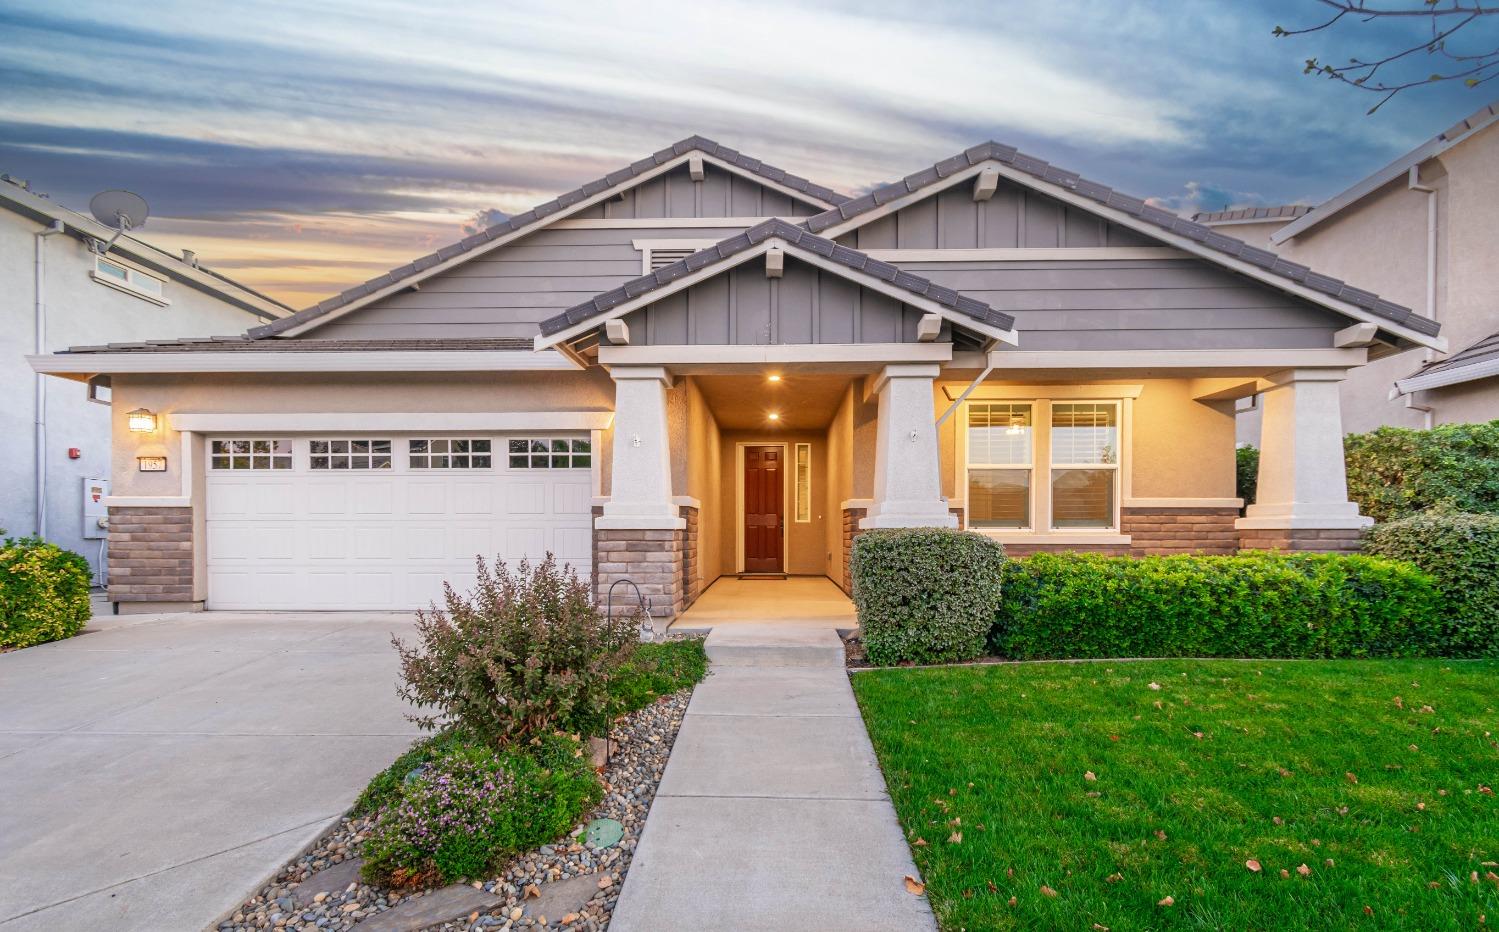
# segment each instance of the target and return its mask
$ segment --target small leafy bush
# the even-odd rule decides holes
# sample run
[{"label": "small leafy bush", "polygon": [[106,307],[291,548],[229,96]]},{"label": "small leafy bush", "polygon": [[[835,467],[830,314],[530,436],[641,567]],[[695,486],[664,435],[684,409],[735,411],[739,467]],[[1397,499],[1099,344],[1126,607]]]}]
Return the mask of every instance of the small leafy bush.
[{"label": "small leafy bush", "polygon": [[0,549],[0,648],[20,648],[74,636],[85,626],[92,616],[89,595],[91,572],[83,557],[34,537],[5,540]]},{"label": "small leafy bush", "polygon": [[1344,440],[1349,496],[1360,505],[1360,511],[1380,522],[1395,520],[1438,506],[1469,513],[1499,514],[1499,420],[1484,423],[1442,425],[1429,430],[1383,427],[1369,433],[1349,435]]},{"label": "small leafy bush", "polygon": [[1499,515],[1458,513],[1437,510],[1374,526],[1365,538],[1365,552],[1378,556],[1409,561],[1431,575],[1441,595],[1443,655],[1459,657],[1499,657]]},{"label": "small leafy bush", "polygon": [[994,652],[1012,658],[1194,657],[1315,658],[1431,655],[1442,647],[1435,583],[1410,564],[1360,555],[1254,553],[1236,556],[1169,556],[1137,558],[1068,553],[1035,555],[1006,564],[1003,598],[991,639]]},{"label": "small leafy bush", "polygon": [[690,638],[656,643],[640,644],[611,677],[607,689],[611,715],[621,715],[646,707],[661,697],[692,686],[702,680],[707,671],[707,659],[702,638]]},{"label": "small leafy bush", "polygon": [[393,638],[401,659],[401,697],[428,710],[407,716],[423,729],[455,728],[477,741],[499,748],[557,731],[597,730],[607,712],[606,679],[626,659],[637,640],[634,618],[607,619],[593,604],[587,587],[570,568],[564,575],[550,554],[537,566],[523,560],[514,571],[498,560],[492,572],[481,557],[477,560],[478,580],[473,592],[464,596],[445,584],[446,609],[417,613],[417,643],[411,647]]},{"label": "small leafy bush", "polygon": [[1256,502],[1260,452],[1255,446],[1243,445],[1235,448],[1236,460],[1236,488],[1237,496],[1242,499],[1246,507]]},{"label": "small leafy bush", "polygon": [[868,657],[876,665],[891,665],[905,662],[936,663],[969,660],[981,655],[999,600],[1004,553],[999,543],[976,533],[934,528],[871,530],[855,538],[850,556],[854,599]]},{"label": "small leafy bush", "polygon": [[563,734],[536,738],[523,749],[496,750],[490,746],[453,739],[442,745],[440,753],[400,774],[390,784],[363,848],[365,880],[401,886],[449,883],[480,876],[518,854],[563,836],[602,795],[602,790],[577,739]]}]

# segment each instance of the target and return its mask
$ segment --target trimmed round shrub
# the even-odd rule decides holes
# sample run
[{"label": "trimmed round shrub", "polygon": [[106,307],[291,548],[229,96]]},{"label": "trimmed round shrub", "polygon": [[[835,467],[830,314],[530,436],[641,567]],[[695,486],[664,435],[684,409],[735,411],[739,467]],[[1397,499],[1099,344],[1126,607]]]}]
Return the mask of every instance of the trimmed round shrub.
[{"label": "trimmed round shrub", "polygon": [[1441,596],[1443,654],[1458,657],[1499,657],[1499,515],[1434,511],[1375,526],[1366,536],[1364,546],[1366,553],[1413,562],[1433,577]]},{"label": "trimmed round shrub", "polygon": [[548,735],[523,750],[498,751],[485,745],[457,741],[424,743],[427,748],[441,747],[441,753],[399,774],[388,772],[378,795],[382,802],[363,848],[363,877],[371,882],[401,886],[449,883],[479,877],[517,855],[565,835],[603,793],[579,742],[567,735]]},{"label": "trimmed round shrub", "polygon": [[6,540],[0,548],[0,648],[19,648],[70,637],[78,633],[89,621],[92,613],[89,596],[91,573],[87,561],[81,556],[34,537]]},{"label": "trimmed round shrub", "polygon": [[1234,556],[1115,557],[1093,554],[1041,554],[1005,564],[1003,597],[990,642],[999,655],[1023,659],[1135,657],[1179,657],[1314,658],[1430,655],[1441,651],[1436,587],[1431,579],[1411,564],[1357,555],[1256,553]]},{"label": "trimmed round shrub", "polygon": [[1470,513],[1499,513],[1499,420],[1483,423],[1442,425],[1429,430],[1383,427],[1369,433],[1348,435],[1344,440],[1349,498],[1359,504],[1361,512],[1380,522],[1395,520],[1439,506]]},{"label": "trimmed round shrub", "polygon": [[867,531],[854,539],[851,556],[852,593],[868,656],[874,664],[937,663],[968,660],[982,655],[1000,596],[1004,553],[1000,544],[979,534],[948,529],[918,528]]}]

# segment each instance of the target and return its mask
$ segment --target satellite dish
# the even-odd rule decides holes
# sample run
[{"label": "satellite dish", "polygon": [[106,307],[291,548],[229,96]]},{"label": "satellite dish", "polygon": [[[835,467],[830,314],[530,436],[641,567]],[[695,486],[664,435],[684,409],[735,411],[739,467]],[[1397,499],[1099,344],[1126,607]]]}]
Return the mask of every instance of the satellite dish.
[{"label": "satellite dish", "polygon": [[149,214],[149,208],[144,198],[132,192],[123,190],[108,190],[95,195],[90,202],[91,213],[99,222],[116,231],[113,237],[98,250],[100,255],[107,253],[121,234],[145,224]]}]

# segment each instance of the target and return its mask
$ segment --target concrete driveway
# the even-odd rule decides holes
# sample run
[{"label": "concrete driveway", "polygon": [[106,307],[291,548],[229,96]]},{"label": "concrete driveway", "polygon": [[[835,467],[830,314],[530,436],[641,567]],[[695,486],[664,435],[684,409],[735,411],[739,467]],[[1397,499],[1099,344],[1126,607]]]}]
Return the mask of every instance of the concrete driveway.
[{"label": "concrete driveway", "polygon": [[408,746],[416,734],[396,694],[397,662],[388,638],[412,631],[410,615],[354,613],[223,613],[98,618],[85,633],[70,640],[0,655],[0,931],[69,929],[200,930],[233,906],[347,808],[368,779]]}]

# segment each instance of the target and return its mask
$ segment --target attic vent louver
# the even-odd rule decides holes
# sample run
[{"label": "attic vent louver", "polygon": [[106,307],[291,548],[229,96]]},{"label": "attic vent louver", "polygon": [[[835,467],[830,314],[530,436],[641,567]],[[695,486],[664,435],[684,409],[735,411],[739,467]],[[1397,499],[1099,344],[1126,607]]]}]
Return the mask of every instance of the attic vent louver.
[{"label": "attic vent louver", "polygon": [[649,252],[649,268],[653,271],[681,260],[692,254],[695,250],[691,248],[653,248]]}]

